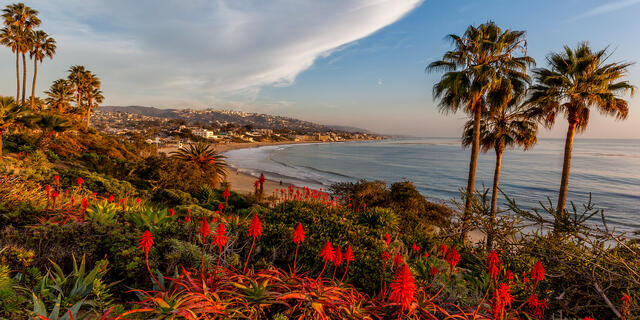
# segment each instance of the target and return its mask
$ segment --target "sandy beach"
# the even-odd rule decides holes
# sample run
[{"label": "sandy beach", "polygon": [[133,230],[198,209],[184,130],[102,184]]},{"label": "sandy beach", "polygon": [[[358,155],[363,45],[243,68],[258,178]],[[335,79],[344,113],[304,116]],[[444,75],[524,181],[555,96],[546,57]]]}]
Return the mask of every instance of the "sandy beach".
[{"label": "sandy beach", "polygon": [[[229,169],[229,173],[226,180],[231,184],[231,190],[241,194],[254,194],[254,184],[257,179],[258,178],[246,173],[240,172],[236,168],[230,167]],[[302,142],[290,141],[285,142],[263,142],[241,143],[237,143],[215,144],[215,149],[220,152],[224,152],[232,150],[248,148],[254,148],[268,146],[297,144],[324,143],[319,141],[306,141]],[[272,195],[276,192],[276,189],[287,188],[291,184],[284,183],[281,185],[279,181],[271,181],[267,179],[264,185],[264,195],[268,197]],[[177,147],[169,147],[167,148],[159,148],[157,152],[168,154],[173,151],[177,151]]]}]

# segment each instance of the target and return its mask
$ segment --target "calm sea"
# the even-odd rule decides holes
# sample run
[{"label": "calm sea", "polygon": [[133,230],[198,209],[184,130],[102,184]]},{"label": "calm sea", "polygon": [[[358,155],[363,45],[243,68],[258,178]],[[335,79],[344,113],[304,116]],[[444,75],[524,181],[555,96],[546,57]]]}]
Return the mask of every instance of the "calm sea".
[{"label": "calm sea", "polygon": [[[239,170],[257,176],[263,171],[268,179],[318,188],[324,188],[333,183],[343,181],[355,181],[362,179],[394,182],[406,179],[414,182],[419,191],[432,201],[448,201],[459,196],[459,188],[466,185],[469,151],[461,148],[459,140],[451,138],[420,138],[391,140],[371,142],[356,142],[275,146],[227,151],[228,161]],[[568,198],[581,208],[591,193],[594,205],[604,210],[611,224],[621,231],[634,231],[640,229],[640,140],[576,139],[574,145]],[[560,139],[542,139],[532,151],[507,150],[503,157],[500,187],[508,195],[516,199],[519,205],[524,208],[540,207],[538,201],[545,201],[549,196],[555,205],[561,172],[564,141]],[[477,172],[477,187],[491,187],[495,158],[494,153],[480,154]]]}]

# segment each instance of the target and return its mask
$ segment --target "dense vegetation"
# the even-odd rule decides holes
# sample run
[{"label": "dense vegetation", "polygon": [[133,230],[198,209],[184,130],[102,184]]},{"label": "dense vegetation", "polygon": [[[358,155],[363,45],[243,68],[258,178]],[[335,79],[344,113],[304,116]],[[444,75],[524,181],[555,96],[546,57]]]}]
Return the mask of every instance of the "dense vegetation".
[{"label": "dense vegetation", "polygon": [[[452,207],[427,201],[408,180],[391,184],[364,181],[333,185],[330,193],[303,187],[278,190],[273,197],[263,197],[263,179],[257,181],[255,195],[237,195],[226,180],[226,162],[210,145],[194,144],[166,157],[134,134],[125,140],[96,132],[90,125],[91,112],[102,101],[99,78],[81,66],[70,67],[68,77],[54,82],[43,101],[25,99],[26,53],[31,53],[35,66],[55,51],[54,41],[35,29],[40,23],[36,11],[20,3],[6,7],[0,41],[16,53],[17,97],[0,97],[0,134],[3,138],[0,177],[0,318],[13,319],[406,319],[529,319],[558,318],[637,319],[640,312],[640,241],[637,236],[617,233],[608,228],[605,214],[590,203],[565,209],[563,195],[566,191],[573,133],[586,127],[589,106],[624,119],[628,106],[616,94],[633,88],[618,78],[623,77],[627,64],[605,63],[604,51],[592,52],[585,44],[550,56],[551,69],[536,69],[532,92],[528,91],[530,57],[512,55],[524,47],[524,32],[503,31],[492,22],[468,29],[464,37],[450,36],[456,47],[428,69],[446,71],[434,90],[444,111],[464,110],[472,116],[463,139],[472,149],[469,184]],[[508,209],[496,207],[501,155],[508,146],[530,147],[535,141],[536,122],[551,125],[559,112],[568,116],[569,128],[559,205],[544,205],[537,211],[522,210],[510,197]],[[496,178],[492,190],[474,190],[475,158],[479,150],[496,150]],[[468,241],[467,232],[480,230],[488,240]],[[602,224],[586,223],[595,216],[601,216]],[[22,56],[22,79],[18,62]]]}]

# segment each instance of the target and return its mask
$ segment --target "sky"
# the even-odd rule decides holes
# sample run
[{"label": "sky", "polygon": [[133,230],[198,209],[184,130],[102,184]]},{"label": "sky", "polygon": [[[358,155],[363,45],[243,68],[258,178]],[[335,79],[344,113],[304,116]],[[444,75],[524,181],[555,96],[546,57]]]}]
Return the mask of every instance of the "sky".
[{"label": "sky", "polygon": [[[547,66],[545,58],[548,53],[587,40],[597,50],[608,46],[613,53],[612,61],[640,62],[640,0],[568,0],[564,1],[486,0],[482,1],[460,0],[270,0],[138,0],[33,0],[24,3],[40,11],[41,28],[54,37],[58,44],[56,56],[39,66],[36,91],[41,94],[56,79],[64,77],[70,65],[83,65],[102,79],[106,105],[140,105],[164,108],[205,108],[228,109],[288,116],[325,124],[354,126],[385,134],[458,137],[466,118],[464,113],[444,115],[438,112],[430,90],[441,75],[425,73],[425,66],[442,56],[451,46],[444,38],[449,33],[462,34],[467,27],[492,20],[504,28],[527,31],[528,54],[536,59],[538,68]],[[592,112],[589,129],[579,136],[586,138],[640,138],[640,91],[631,100],[628,120],[619,121]],[[0,51],[0,95],[15,95],[15,57],[7,47]],[[541,137],[564,137],[565,121],[559,121],[552,130],[542,130]],[[640,87],[640,65],[636,64],[630,68],[628,80]]]}]

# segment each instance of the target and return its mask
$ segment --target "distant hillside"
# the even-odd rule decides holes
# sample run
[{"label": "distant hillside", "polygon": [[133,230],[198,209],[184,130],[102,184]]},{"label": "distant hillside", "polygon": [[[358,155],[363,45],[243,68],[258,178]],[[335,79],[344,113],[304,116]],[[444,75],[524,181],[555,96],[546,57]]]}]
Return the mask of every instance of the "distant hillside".
[{"label": "distant hillside", "polygon": [[101,106],[100,110],[108,112],[123,112],[155,117],[161,118],[178,119],[183,119],[191,123],[199,123],[203,125],[223,125],[227,123],[233,123],[241,126],[250,125],[258,129],[280,129],[287,128],[292,130],[311,131],[337,131],[355,133],[368,133],[368,131],[363,129],[353,127],[341,126],[322,125],[293,118],[263,114],[224,110],[204,109],[205,110],[185,109],[161,109],[153,107],[137,106]]}]

